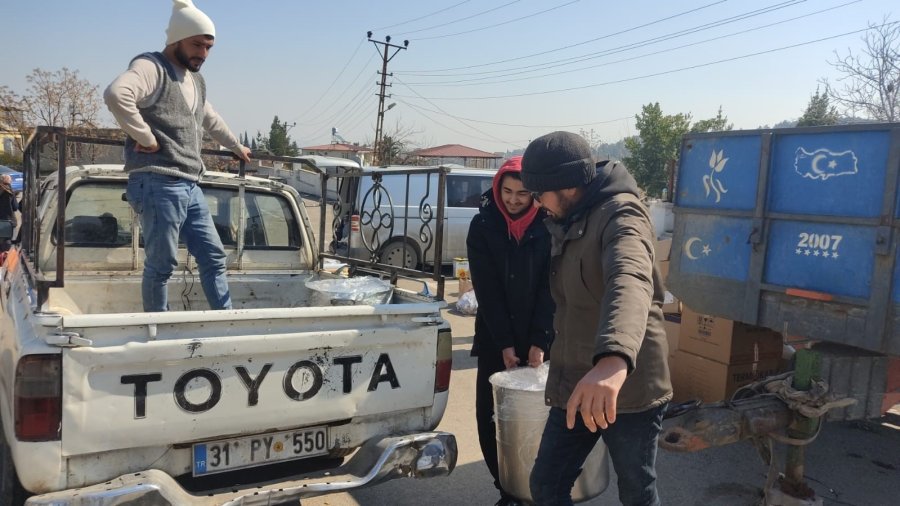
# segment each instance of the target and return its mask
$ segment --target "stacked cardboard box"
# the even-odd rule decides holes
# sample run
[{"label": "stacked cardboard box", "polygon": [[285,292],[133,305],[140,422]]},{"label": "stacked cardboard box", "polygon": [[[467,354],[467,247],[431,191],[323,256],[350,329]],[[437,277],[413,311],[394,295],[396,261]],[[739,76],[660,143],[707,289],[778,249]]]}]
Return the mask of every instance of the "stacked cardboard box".
[{"label": "stacked cardboard box", "polygon": [[[664,285],[666,284],[669,270],[669,258],[672,240],[670,236],[662,239],[658,239],[655,244],[655,252],[656,262],[660,272]],[[680,303],[674,295],[666,289],[663,309],[664,313],[680,313]]]},{"label": "stacked cardboard box", "polygon": [[668,357],[669,369],[671,371],[675,354],[679,346],[679,342],[681,323],[681,314],[672,313],[665,314],[664,326],[666,333],[668,348]]},{"label": "stacked cardboard box", "polygon": [[[666,289],[663,310],[665,319],[664,326],[668,343],[668,358],[670,371],[672,366],[672,362],[675,353],[678,348],[681,322],[681,314],[680,303],[671,292]],[[671,236],[657,239],[655,246],[655,258],[664,284],[666,283],[669,269],[669,256],[671,248]]]},{"label": "stacked cardboard box", "polygon": [[778,373],[782,370],[781,360],[783,347],[781,334],[771,330],[699,313],[687,307],[682,307],[682,317],[677,350],[670,364],[676,401],[700,399],[706,402],[715,402],[727,399],[741,386]]}]

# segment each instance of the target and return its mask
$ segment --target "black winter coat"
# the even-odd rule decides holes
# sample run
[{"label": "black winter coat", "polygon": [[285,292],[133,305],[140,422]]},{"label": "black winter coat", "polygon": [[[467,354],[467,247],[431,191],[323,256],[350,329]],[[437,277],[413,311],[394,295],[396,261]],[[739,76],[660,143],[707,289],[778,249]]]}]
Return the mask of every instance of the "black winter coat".
[{"label": "black winter coat", "polygon": [[509,235],[505,219],[498,209],[490,189],[483,195],[480,211],[471,222],[467,238],[467,249],[472,281],[478,303],[475,326],[475,334],[471,355],[476,356],[483,353],[501,353],[502,349],[513,346],[520,360],[527,361],[529,348],[534,344],[548,353],[553,337],[553,320],[554,306],[549,287],[549,266],[551,237],[543,222],[547,214],[541,209],[519,243]]},{"label": "black winter coat", "polygon": [[15,212],[17,209],[17,204],[15,195],[13,193],[0,189],[0,220],[15,220]]}]

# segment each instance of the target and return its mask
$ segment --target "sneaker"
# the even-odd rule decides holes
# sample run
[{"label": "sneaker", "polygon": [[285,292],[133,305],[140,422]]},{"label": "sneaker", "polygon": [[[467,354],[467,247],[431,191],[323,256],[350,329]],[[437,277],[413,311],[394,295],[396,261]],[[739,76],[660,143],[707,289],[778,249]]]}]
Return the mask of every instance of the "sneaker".
[{"label": "sneaker", "polygon": [[524,506],[521,502],[514,498],[506,495],[502,495],[500,499],[494,506]]}]

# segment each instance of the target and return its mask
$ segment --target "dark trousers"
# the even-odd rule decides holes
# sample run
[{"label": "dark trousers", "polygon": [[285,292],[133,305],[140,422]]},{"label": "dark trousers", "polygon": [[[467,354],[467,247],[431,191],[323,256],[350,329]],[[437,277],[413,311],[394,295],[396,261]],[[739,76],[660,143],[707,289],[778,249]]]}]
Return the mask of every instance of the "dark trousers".
[{"label": "dark trousers", "polygon": [[580,415],[576,416],[575,427],[570,431],[566,426],[566,410],[552,407],[544,430],[535,464],[530,479],[530,490],[535,504],[539,506],[572,506],[571,489],[580,473],[585,460],[601,436],[608,448],[610,457],[618,478],[619,499],[622,504],[628,506],[658,506],[660,502],[657,492],[655,463],[657,451],[657,438],[661,430],[662,417],[665,405],[642,412],[617,415],[616,422],[605,429],[592,433],[586,428]]},{"label": "dark trousers", "polygon": [[499,479],[497,442],[494,418],[494,404],[491,384],[488,379],[494,373],[505,370],[501,354],[487,350],[481,350],[477,359],[477,368],[475,400],[476,404],[476,418],[479,441],[485,463],[494,479],[494,486],[503,493]]}]

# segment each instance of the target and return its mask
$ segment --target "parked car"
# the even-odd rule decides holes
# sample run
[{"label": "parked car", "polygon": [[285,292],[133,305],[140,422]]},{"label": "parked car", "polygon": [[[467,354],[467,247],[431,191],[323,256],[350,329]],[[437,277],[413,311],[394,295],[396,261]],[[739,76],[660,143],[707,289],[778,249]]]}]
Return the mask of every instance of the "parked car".
[{"label": "parked car", "polygon": [[22,173],[4,165],[0,165],[0,174],[9,174],[12,179],[11,187],[14,192],[21,192],[23,189],[23,181],[24,181]]},{"label": "parked car", "polygon": [[[436,216],[438,188],[438,178],[433,174],[411,173],[423,167],[399,166],[383,167],[363,167],[363,177],[339,178],[338,187],[343,209],[336,211],[337,216],[345,216],[336,231],[336,240],[332,245],[334,252],[369,261],[375,255],[381,263],[407,268],[414,268],[430,261],[434,254],[432,239],[436,230]],[[491,187],[495,170],[466,168],[452,164],[446,178],[444,223],[441,265],[450,265],[455,257],[466,257],[466,239],[470,222],[477,213],[481,202],[481,195]],[[348,242],[350,228],[346,216],[358,217],[360,228]],[[380,175],[381,183],[377,186],[375,175]]]}]

